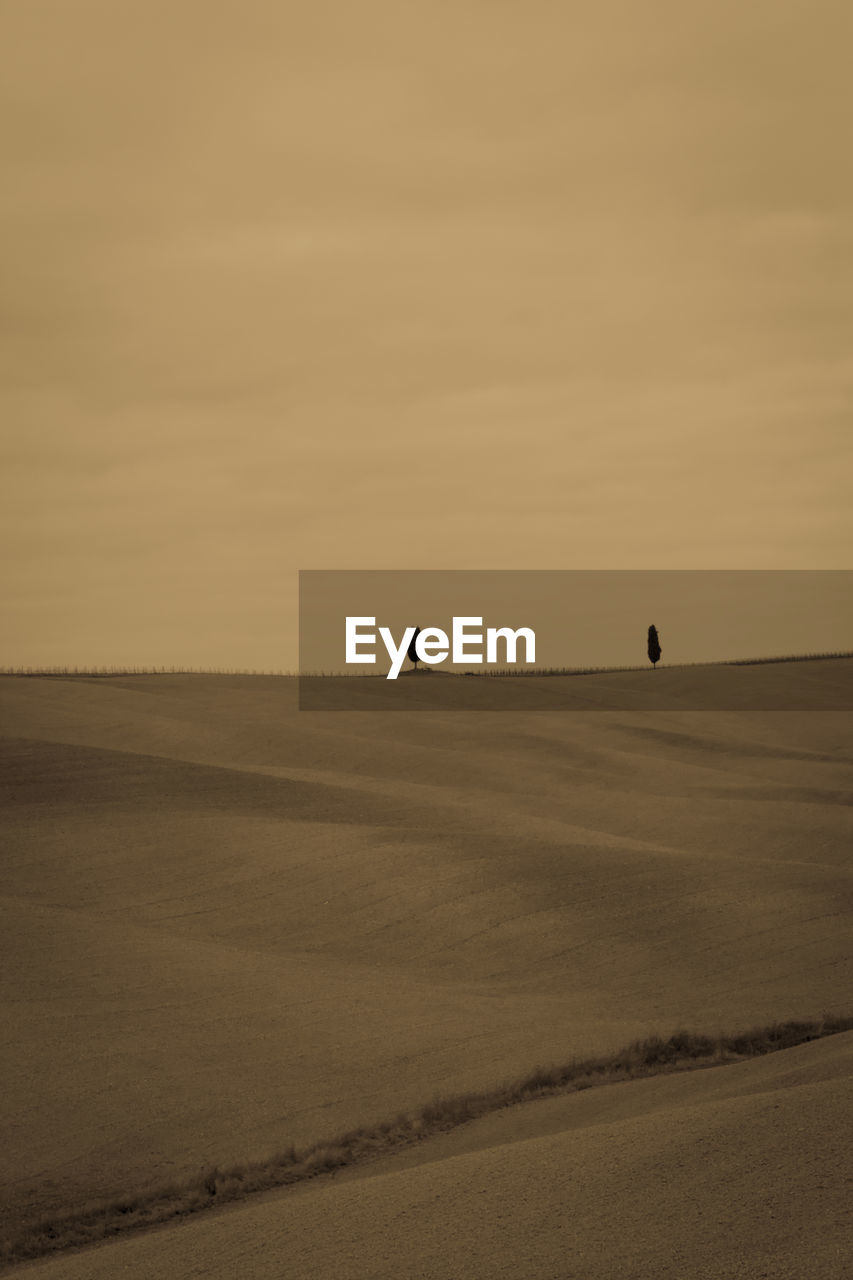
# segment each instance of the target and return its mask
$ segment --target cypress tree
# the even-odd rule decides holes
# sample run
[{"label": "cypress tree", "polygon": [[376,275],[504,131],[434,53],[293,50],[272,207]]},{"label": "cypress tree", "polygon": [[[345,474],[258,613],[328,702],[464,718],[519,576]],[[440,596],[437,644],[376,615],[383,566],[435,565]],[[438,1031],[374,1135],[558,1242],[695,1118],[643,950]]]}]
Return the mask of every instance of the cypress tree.
[{"label": "cypress tree", "polygon": [[656,627],[652,624],[648,630],[648,656],[654,668],[660,659],[662,652]]}]

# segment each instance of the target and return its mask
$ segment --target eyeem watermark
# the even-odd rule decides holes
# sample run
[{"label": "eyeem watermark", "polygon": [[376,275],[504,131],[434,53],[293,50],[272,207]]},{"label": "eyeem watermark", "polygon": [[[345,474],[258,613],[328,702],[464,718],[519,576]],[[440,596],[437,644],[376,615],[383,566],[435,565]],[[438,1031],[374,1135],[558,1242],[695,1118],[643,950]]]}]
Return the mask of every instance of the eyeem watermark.
[{"label": "eyeem watermark", "polygon": [[414,570],[301,570],[299,574],[299,709],[307,711],[514,711],[853,710],[853,570]]},{"label": "eyeem watermark", "polygon": [[[414,653],[418,660],[428,665],[439,665],[451,655],[454,664],[483,664],[483,643],[485,638],[485,663],[493,665],[503,661],[511,665],[517,662],[519,639],[524,641],[525,664],[535,664],[536,637],[533,628],[487,627],[483,633],[483,618],[478,616],[453,616],[451,635],[439,627],[406,627],[398,644],[389,627],[381,626],[377,630],[391,663],[386,679],[396,680],[414,640]],[[345,624],[345,659],[347,664],[375,664],[377,641],[376,616],[347,616]],[[503,656],[499,657],[499,641],[503,642]]]}]

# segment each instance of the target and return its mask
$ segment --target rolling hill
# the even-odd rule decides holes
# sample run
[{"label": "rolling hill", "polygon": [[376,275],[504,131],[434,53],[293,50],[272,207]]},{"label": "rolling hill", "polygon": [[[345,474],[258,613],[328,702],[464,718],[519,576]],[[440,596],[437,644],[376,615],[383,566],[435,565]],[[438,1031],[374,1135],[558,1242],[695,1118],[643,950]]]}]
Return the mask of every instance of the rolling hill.
[{"label": "rolling hill", "polygon": [[[3,778],[2,1007],[6,1035],[0,1149],[3,1233],[93,1198],[180,1178],[210,1163],[254,1157],[380,1119],[441,1093],[484,1087],[545,1063],[615,1048],[633,1037],[680,1027],[711,1031],[847,1008],[853,977],[851,890],[853,719],[837,708],[839,682],[849,689],[853,664],[837,660],[808,670],[813,711],[714,711],[672,709],[545,712],[299,712],[289,678],[177,676],[0,680]],[[661,1160],[679,1158],[657,1111],[642,1145],[662,1141]],[[555,1163],[568,1138],[553,1133]],[[406,1180],[440,1177],[424,1167]]]}]

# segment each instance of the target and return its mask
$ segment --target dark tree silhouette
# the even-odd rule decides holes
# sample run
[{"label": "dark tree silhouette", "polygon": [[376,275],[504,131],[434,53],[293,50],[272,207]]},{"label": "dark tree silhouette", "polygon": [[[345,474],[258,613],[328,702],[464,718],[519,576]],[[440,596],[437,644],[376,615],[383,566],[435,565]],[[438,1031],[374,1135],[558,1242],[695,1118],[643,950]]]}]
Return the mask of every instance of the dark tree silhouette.
[{"label": "dark tree silhouette", "polygon": [[660,659],[662,652],[656,627],[652,624],[648,630],[648,656],[654,668]]},{"label": "dark tree silhouette", "polygon": [[407,652],[407,656],[417,670],[419,659],[416,648],[416,642],[420,632],[420,628],[416,627]]}]

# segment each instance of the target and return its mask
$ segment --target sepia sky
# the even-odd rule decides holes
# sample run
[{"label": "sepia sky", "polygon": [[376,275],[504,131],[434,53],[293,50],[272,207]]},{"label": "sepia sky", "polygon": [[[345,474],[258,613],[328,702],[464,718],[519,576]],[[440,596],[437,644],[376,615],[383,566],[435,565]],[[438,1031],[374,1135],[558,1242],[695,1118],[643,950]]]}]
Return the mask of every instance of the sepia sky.
[{"label": "sepia sky", "polygon": [[284,668],[296,666],[296,575],[298,568],[851,568],[853,320],[850,9],[842,0],[601,0],[431,0],[335,0],[7,0],[0,18],[0,119],[5,179],[0,197],[3,621],[0,663],[142,663]]}]

